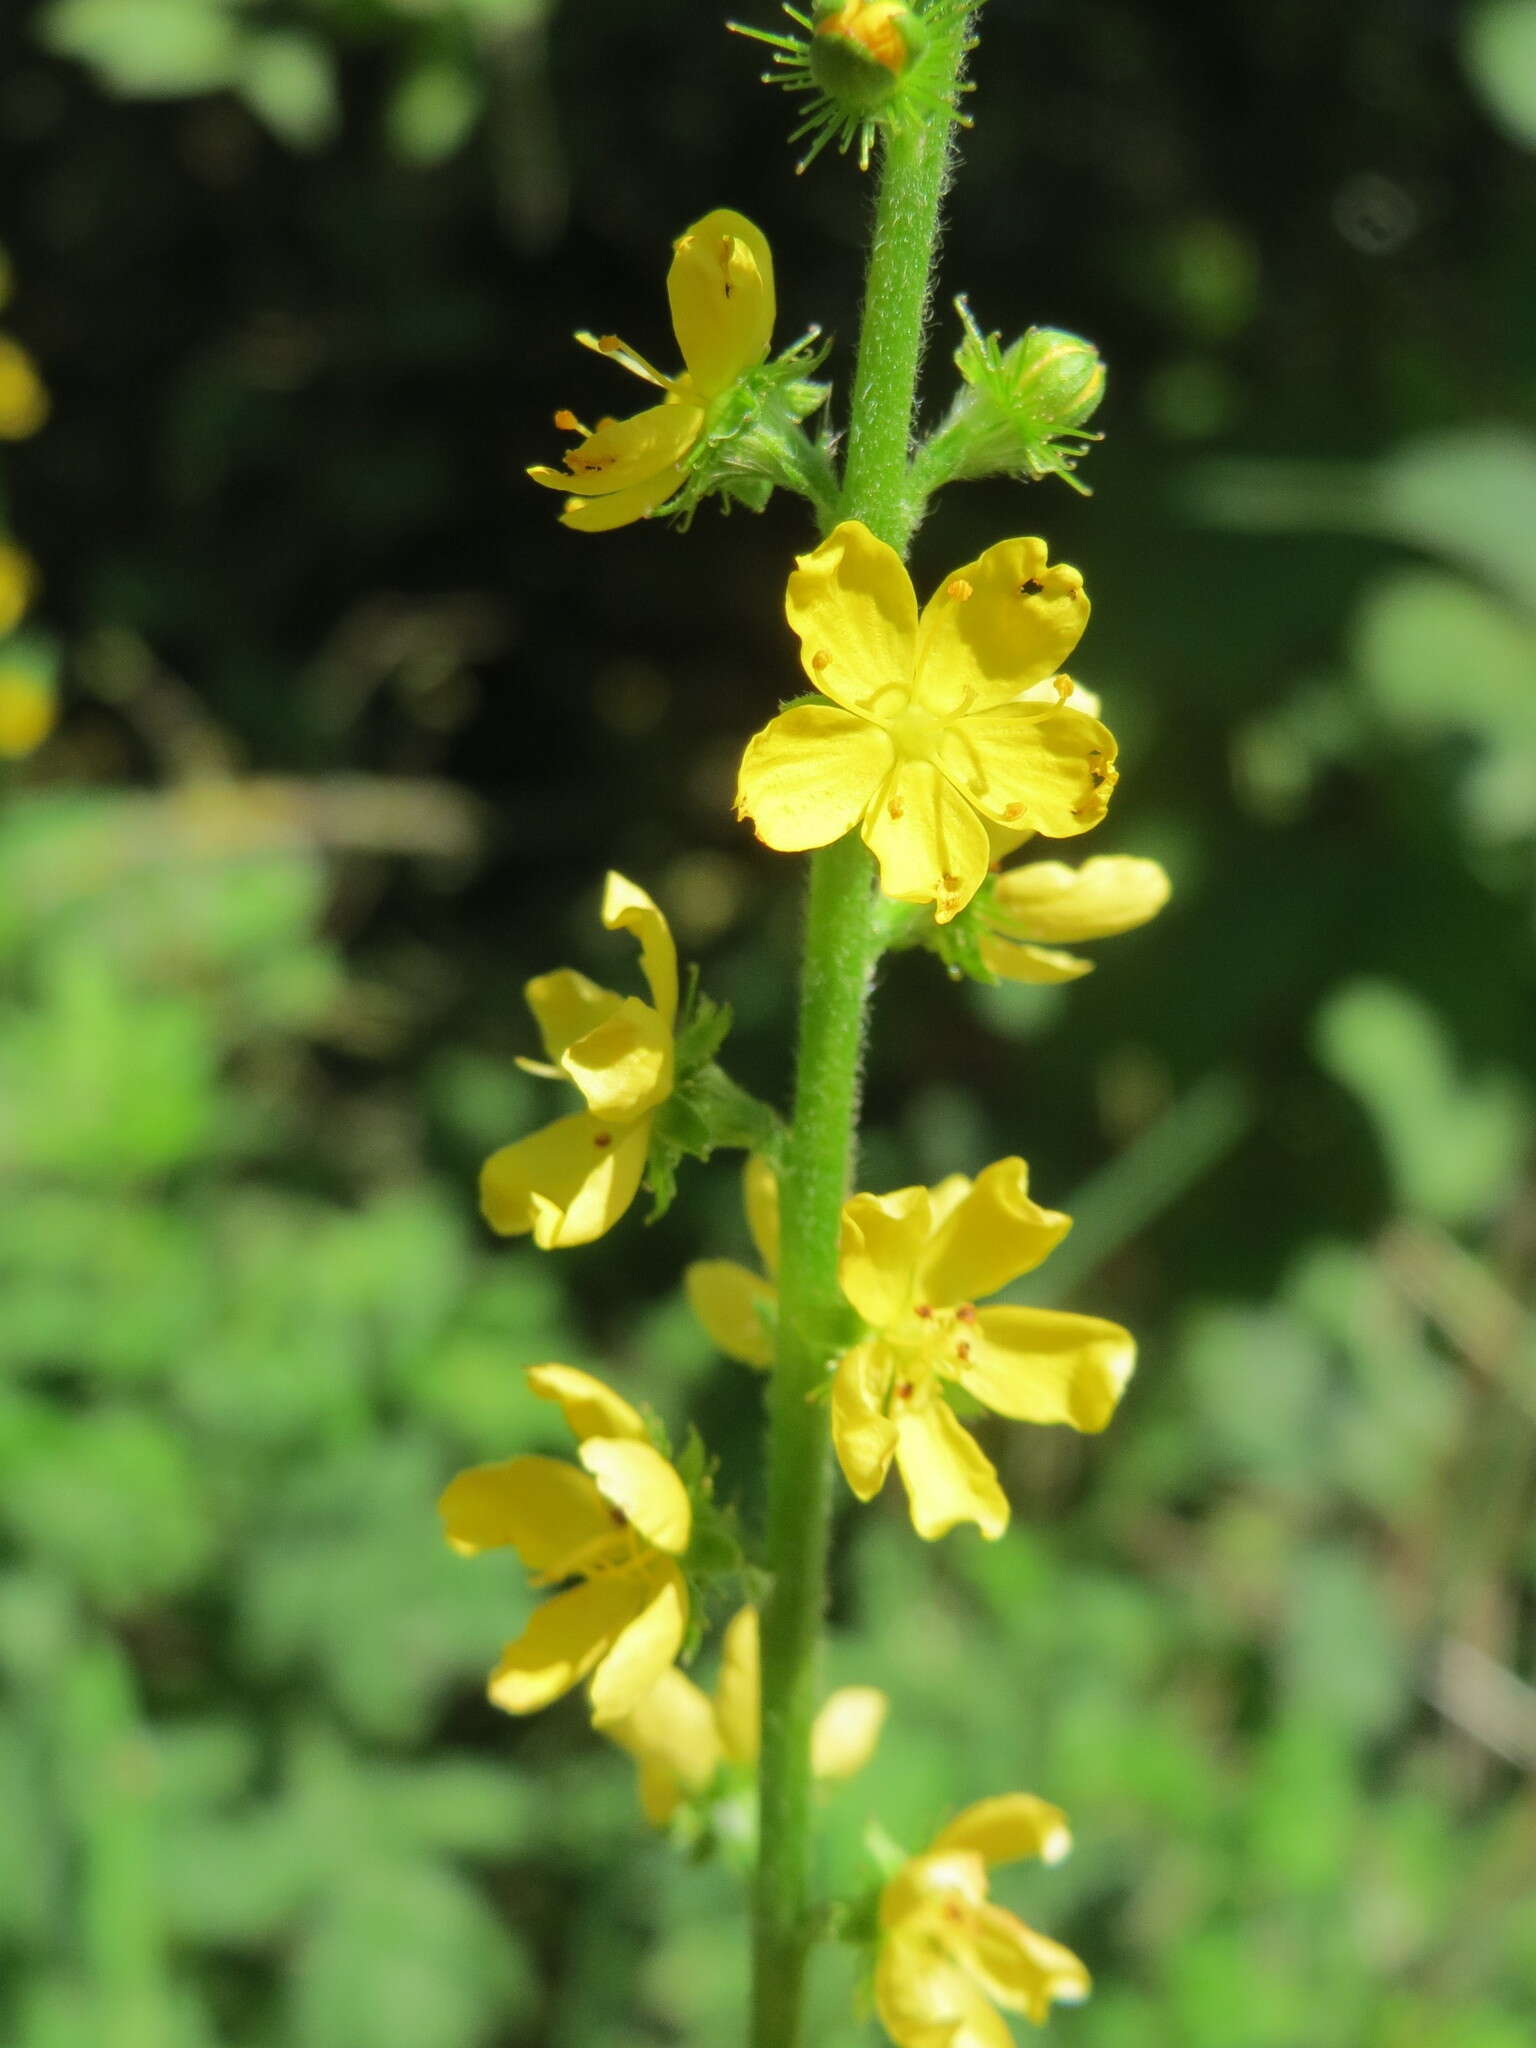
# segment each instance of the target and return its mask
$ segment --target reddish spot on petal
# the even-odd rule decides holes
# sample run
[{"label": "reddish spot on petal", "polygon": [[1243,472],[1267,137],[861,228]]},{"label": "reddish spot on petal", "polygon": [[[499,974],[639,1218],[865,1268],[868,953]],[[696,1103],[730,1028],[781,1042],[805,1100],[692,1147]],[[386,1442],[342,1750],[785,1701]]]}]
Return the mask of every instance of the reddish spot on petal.
[{"label": "reddish spot on petal", "polygon": [[932,1317],[933,1313],[932,1307],[926,1304],[918,1304],[913,1312],[919,1317],[926,1320]]},{"label": "reddish spot on petal", "polygon": [[594,1135],[593,1141],[594,1147],[600,1150],[605,1149],[612,1144],[612,1135],[605,1132],[599,1132]]},{"label": "reddish spot on petal", "polygon": [[896,1384],[895,1393],[900,1400],[907,1400],[911,1398],[914,1391],[914,1384],[909,1380],[904,1380]]},{"label": "reddish spot on petal", "polygon": [[628,1517],[622,1509],[615,1506],[610,1508],[610,1518],[615,1526],[623,1527],[628,1526]]},{"label": "reddish spot on petal", "polygon": [[968,1362],[971,1355],[971,1344],[967,1341],[959,1341],[955,1348],[955,1355],[960,1362]]}]

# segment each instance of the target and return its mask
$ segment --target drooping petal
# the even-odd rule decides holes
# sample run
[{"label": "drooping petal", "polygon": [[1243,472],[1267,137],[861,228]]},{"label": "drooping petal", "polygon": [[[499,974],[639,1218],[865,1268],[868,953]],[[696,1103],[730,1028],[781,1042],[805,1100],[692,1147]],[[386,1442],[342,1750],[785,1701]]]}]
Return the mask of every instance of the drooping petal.
[{"label": "drooping petal", "polygon": [[883,1411],[891,1376],[890,1360],[883,1345],[872,1342],[856,1346],[841,1358],[834,1379],[831,1406],[831,1426],[834,1448],[842,1470],[855,1496],[864,1501],[872,1500],[883,1486],[897,1443],[897,1426]]},{"label": "drooping petal", "polygon": [[883,729],[863,718],[831,706],[804,705],[779,714],[750,740],[741,761],[735,807],[737,818],[751,818],[758,837],[773,849],[791,853],[831,844],[857,825],[891,767],[895,749]]},{"label": "drooping petal", "polygon": [[1061,1862],[1070,1851],[1072,1840],[1066,1816],[1060,1808],[1030,1793],[1011,1793],[984,1799],[965,1808],[939,1832],[931,1845],[931,1853],[970,1851],[978,1853],[989,1866],[1035,1857],[1050,1865]]},{"label": "drooping petal", "polygon": [[777,1291],[771,1282],[736,1262],[723,1260],[694,1261],[684,1272],[685,1291],[692,1311],[712,1340],[728,1357],[761,1370],[772,1365],[774,1351],[773,1330],[777,1307]]},{"label": "drooping petal", "polygon": [[749,1768],[757,1763],[760,1746],[760,1645],[759,1618],[755,1608],[748,1606],[738,1611],[724,1631],[721,1665],[714,1696],[715,1722],[726,1758]]},{"label": "drooping petal", "polygon": [[681,488],[687,472],[685,464],[677,463],[660,470],[651,478],[600,497],[568,497],[560,515],[560,523],[573,530],[592,533],[613,531],[642,519],[668,500]]},{"label": "drooping petal", "polygon": [[522,1636],[506,1647],[488,1685],[491,1703],[512,1714],[534,1713],[563,1695],[594,1670],[642,1609],[648,1588],[638,1574],[608,1574],[585,1582],[543,1603],[535,1612]]},{"label": "drooping petal", "polygon": [[966,802],[997,823],[1027,827],[1053,838],[1067,838],[1088,830],[1105,815],[1114,783],[1115,740],[1104,726],[1078,712],[1006,705],[980,714],[956,718],[946,728],[938,746],[937,761]]},{"label": "drooping petal", "polygon": [[875,1329],[889,1328],[908,1312],[916,1299],[917,1273],[933,1227],[929,1191],[917,1185],[883,1195],[857,1194],[844,1204],[841,1218],[838,1270],[839,1287],[856,1311]]},{"label": "drooping petal", "polygon": [[960,1967],[946,1958],[925,1935],[896,1930],[882,1942],[874,1979],[875,2006],[881,2023],[896,2048],[1015,2048],[1007,2023]]},{"label": "drooping petal", "polygon": [[818,548],[799,559],[786,588],[786,617],[801,643],[802,666],[814,686],[842,707],[873,717],[893,716],[902,709],[911,690],[917,643],[917,604],[911,581],[899,556],[858,520],[841,522]]},{"label": "drooping petal", "polygon": [[1081,2003],[1089,1994],[1092,1982],[1084,1965],[1070,1950],[1040,1934],[1001,1907],[989,1903],[973,1909],[952,1934],[949,1945],[957,1962],[989,1997],[1005,2009],[1021,2013],[1038,2025],[1049,2019],[1052,2002]]},{"label": "drooping petal", "polygon": [[673,327],[687,368],[700,395],[708,400],[727,389],[743,372],[756,366],[767,354],[775,318],[773,265],[768,243],[758,228],[739,213],[719,208],[692,225],[677,242],[668,280],[668,295]]},{"label": "drooping petal", "polygon": [[558,1066],[568,1047],[612,1016],[624,1000],[620,995],[598,985],[576,970],[563,969],[531,979],[525,986],[525,998],[537,1024],[548,1060]]},{"label": "drooping petal", "polygon": [[837,1689],[830,1695],[813,1722],[811,1737],[811,1765],[813,1776],[822,1781],[841,1781],[856,1775],[871,1760],[879,1741],[889,1707],[888,1697],[877,1688],[862,1686]]},{"label": "drooping petal", "polygon": [[1023,1307],[1003,1306],[979,1310],[972,1330],[969,1359],[949,1367],[957,1381],[993,1412],[1010,1418],[1044,1424],[1062,1423],[1089,1434],[1103,1429],[1110,1420],[1135,1365],[1136,1343],[1128,1331],[1113,1322],[1091,1316]]},{"label": "drooping petal", "polygon": [[440,1497],[439,1508],[446,1540],[461,1555],[472,1556],[493,1548],[512,1546],[529,1569],[540,1574],[558,1569],[572,1555],[613,1531],[608,1509],[592,1479],[576,1467],[557,1459],[531,1455],[475,1466],[457,1474]]},{"label": "drooping petal", "polygon": [[666,918],[646,891],[613,870],[606,877],[602,911],[603,923],[608,930],[624,930],[636,939],[641,949],[641,965],[656,1011],[669,1030],[675,1022],[678,1002],[678,975],[676,947]]},{"label": "drooping petal", "polygon": [[1094,962],[1066,952],[1013,941],[984,931],[981,936],[980,951],[983,964],[1002,979],[1029,985],[1058,985],[1076,980],[1094,971]]},{"label": "drooping petal", "polygon": [[652,1596],[628,1624],[621,1629],[593,1675],[590,1691],[593,1724],[601,1727],[628,1714],[675,1661],[686,1637],[688,1598],[684,1580],[676,1567],[668,1563],[660,1576],[645,1582]]},{"label": "drooping petal", "polygon": [[919,1299],[936,1306],[953,1306],[987,1297],[1018,1276],[1035,1269],[1071,1229],[1071,1218],[1042,1207],[1028,1196],[1028,1168],[1023,1158],[1013,1156],[993,1163],[981,1173],[930,1238],[919,1259],[917,1285]]},{"label": "drooping petal", "polygon": [[589,1436],[582,1441],[578,1455],[603,1496],[645,1540],[667,1554],[682,1555],[691,1538],[691,1506],[686,1487],[670,1462],[651,1444],[628,1438]]},{"label": "drooping petal", "polygon": [[1118,935],[1146,923],[1164,907],[1170,894],[1169,876],[1158,862],[1144,857],[1093,856],[1076,868],[1059,861],[1033,861],[1008,870],[998,877],[987,910],[988,918],[1008,934],[1023,940],[1072,943]]},{"label": "drooping petal", "polygon": [[780,1210],[778,1180],[773,1167],[762,1154],[750,1154],[746,1160],[743,1173],[744,1204],[750,1235],[767,1272],[776,1276],[778,1270],[780,1235]]},{"label": "drooping petal", "polygon": [[962,1523],[974,1522],[988,1541],[1000,1538],[1007,1528],[1010,1510],[993,1466],[941,1397],[937,1396],[899,1418],[895,1460],[908,1493],[914,1529],[925,1540],[934,1541]]},{"label": "drooping petal", "polygon": [[579,1443],[597,1437],[645,1440],[645,1424],[635,1408],[599,1379],[576,1368],[552,1362],[525,1369],[527,1385],[538,1398],[559,1404],[566,1423]]},{"label": "drooping petal", "polygon": [[697,1793],[707,1788],[719,1767],[721,1751],[709,1698],[682,1672],[672,1665],[625,1716],[605,1724],[604,1733],[634,1756],[640,1767],[640,1794],[643,1811],[653,1826],[664,1826],[685,1793]]},{"label": "drooping petal", "polygon": [[972,805],[946,774],[930,761],[899,760],[870,803],[861,832],[865,842],[880,864],[880,889],[893,900],[914,903],[933,902],[936,923],[947,923],[970,901],[988,873],[991,855],[984,826]]},{"label": "drooping petal", "polygon": [[633,487],[644,486],[680,462],[697,438],[703,422],[703,410],[691,404],[667,402],[650,408],[625,420],[607,420],[564,457],[565,469],[536,464],[526,472],[537,484],[580,497],[605,497]]},{"label": "drooping petal", "polygon": [[592,1113],[610,1123],[627,1123],[659,1106],[671,1093],[674,1076],[674,1044],[669,1022],[639,998],[626,997],[609,1017],[567,1048],[559,1064],[579,1089]]},{"label": "drooping petal", "polygon": [[650,1117],[617,1127],[585,1110],[555,1122],[493,1154],[482,1169],[480,1188],[481,1209],[492,1230],[510,1236],[531,1232],[541,1249],[565,1248],[595,1241],[622,1216],[634,1200],[646,1162]]},{"label": "drooping petal", "polygon": [[1049,565],[1045,542],[1025,537],[999,542],[945,580],[925,607],[919,629],[916,674],[917,700],[940,716],[1003,704],[1061,669],[1087,624],[1090,608],[1080,573],[1066,564]]}]

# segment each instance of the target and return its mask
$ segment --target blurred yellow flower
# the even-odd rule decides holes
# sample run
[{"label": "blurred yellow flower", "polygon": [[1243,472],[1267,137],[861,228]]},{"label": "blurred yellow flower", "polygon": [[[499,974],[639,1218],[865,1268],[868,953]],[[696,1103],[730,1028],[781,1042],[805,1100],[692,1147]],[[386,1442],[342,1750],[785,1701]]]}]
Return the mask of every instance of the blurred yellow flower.
[{"label": "blurred yellow flower", "polygon": [[561,969],[528,982],[525,994],[542,1036],[549,1063],[519,1060],[529,1072],[573,1081],[585,1099],[586,1108],[494,1153],[481,1171],[481,1210],[492,1228],[502,1235],[531,1234],[542,1249],[581,1245],[600,1237],[625,1213],[635,1198],[645,1166],[653,1113],[673,1092],[678,979],[675,947],[665,918],[648,895],[616,872],[608,873],[601,915],[607,929],[630,931],[640,944],[642,969],[653,1000],[649,1003],[602,988],[575,970]]},{"label": "blurred yellow flower", "polygon": [[944,1393],[951,1382],[999,1416],[1096,1432],[1107,1426],[1135,1363],[1135,1342],[1122,1326],[1095,1317],[1019,1306],[974,1307],[974,1301],[1038,1266],[1069,1230],[1071,1218],[1038,1206],[1028,1197],[1026,1162],[1012,1156],[988,1166],[975,1181],[955,1174],[934,1188],[908,1187],[884,1196],[858,1195],[844,1205],[839,1261],[839,1285],[870,1330],[837,1364],[832,1397],[832,1434],[839,1462],[854,1493],[865,1502],[879,1493],[894,1458],[905,1486],[916,1533],[931,1541],[963,1522],[974,1522],[989,1540],[1003,1535],[1010,1511],[993,1466],[957,1419]]},{"label": "blurred yellow flower", "polygon": [[764,1157],[750,1154],[743,1168],[743,1195],[749,1231],[769,1278],[729,1259],[696,1261],[685,1269],[684,1282],[689,1305],[708,1334],[727,1356],[750,1366],[765,1369],[773,1364],[773,1330],[777,1309],[777,1290],[774,1284],[778,1263],[779,1217],[777,1178]]},{"label": "blurred yellow flower", "polygon": [[705,428],[711,407],[766,356],[776,315],[772,260],[766,239],[752,223],[734,211],[717,209],[692,225],[677,242],[667,284],[672,323],[686,369],[667,378],[615,336],[576,335],[577,340],[618,363],[665,394],[661,403],[626,420],[601,419],[595,431],[584,428],[568,410],[556,414],[556,425],[584,437],[565,457],[565,470],[537,464],[527,472],[538,484],[570,494],[560,517],[565,525],[587,532],[609,531],[645,516],[681,488],[688,456]]},{"label": "blurred yellow flower", "polygon": [[21,440],[35,433],[45,424],[50,409],[47,392],[29,354],[9,336],[0,335],[0,440]]},{"label": "blurred yellow flower", "polygon": [[35,594],[38,582],[37,570],[30,556],[9,542],[0,538],[0,637],[10,633],[25,614]]},{"label": "blurred yellow flower", "polygon": [[1001,978],[1026,983],[1061,983],[1092,973],[1094,962],[1037,942],[1058,941],[1078,942],[1118,935],[1150,921],[1165,905],[1171,892],[1168,877],[1158,861],[1130,856],[1093,856],[1077,869],[1056,861],[1036,861],[1002,872],[980,909],[985,928],[980,947],[983,963]]},{"label": "blurred yellow flower", "polygon": [[906,1862],[885,1885],[880,1900],[880,1944],[875,1973],[875,2002],[880,2021],[897,2048],[1009,2048],[1012,2035],[998,2008],[1042,2025],[1053,2003],[1081,2003],[1092,1988],[1086,1967],[1070,1950],[1038,1933],[988,1897],[988,1871],[993,1865],[1036,1855],[1051,1865],[1069,1853],[1071,1840],[1062,1811],[1029,1794],[1013,1794],[982,1801],[966,1810],[941,1831],[925,1853]]},{"label": "blurred yellow flower", "polygon": [[1086,831],[1104,816],[1114,781],[1115,740],[1101,723],[1062,703],[1020,702],[1021,691],[1057,673],[1085,627],[1090,608],[1077,570],[1050,563],[1042,540],[1005,540],[946,579],[919,617],[914,589],[899,556],[858,522],[844,522],[790,575],[785,606],[807,676],[830,703],[791,706],[752,738],[741,764],[736,808],[766,844],[780,851],[802,851],[835,842],[856,825],[879,863],[881,887],[893,900],[934,904],[937,922],[948,922],[973,898],[995,856],[988,830],[1035,831],[1061,839]]},{"label": "blurred yellow flower", "polygon": [[506,1646],[487,1686],[491,1702],[513,1715],[537,1711],[589,1678],[593,1722],[601,1727],[625,1719],[672,1666],[685,1638],[689,1607],[687,1584],[676,1560],[688,1549],[693,1524],[689,1495],[674,1467],[646,1440],[643,1420],[631,1406],[600,1381],[573,1368],[552,1364],[528,1369],[528,1382],[538,1396],[558,1403],[578,1442],[581,1469],[559,1460],[531,1454],[468,1469],[451,1481],[439,1503],[446,1539],[462,1556],[512,1546],[541,1587],[578,1580],[538,1609],[521,1637]]},{"label": "blurred yellow flower", "polygon": [[[652,1825],[664,1827],[684,1798],[706,1793],[725,1764],[754,1769],[760,1747],[760,1676],[758,1615],[748,1606],[735,1615],[723,1634],[721,1667],[712,1699],[674,1665],[626,1717],[606,1724],[603,1731],[637,1760],[641,1806]],[[811,1754],[812,1775],[824,1782],[852,1777],[869,1761],[877,1745],[888,1707],[886,1696],[873,1687],[849,1687],[831,1694],[813,1724]]]},{"label": "blurred yellow flower", "polygon": [[58,704],[56,691],[45,678],[31,669],[9,666],[0,661],[0,759],[20,760],[33,753],[51,733],[57,720]]}]

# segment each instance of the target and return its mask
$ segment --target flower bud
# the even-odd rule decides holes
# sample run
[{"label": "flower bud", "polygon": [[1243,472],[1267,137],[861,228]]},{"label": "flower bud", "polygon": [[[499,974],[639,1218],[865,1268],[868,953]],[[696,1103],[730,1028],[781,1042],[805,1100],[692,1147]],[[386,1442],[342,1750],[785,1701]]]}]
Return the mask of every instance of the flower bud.
[{"label": "flower bud", "polygon": [[945,422],[920,455],[923,486],[930,491],[955,480],[1005,473],[1037,480],[1053,473],[1083,492],[1072,473],[1087,444],[1100,438],[1086,427],[1105,394],[1106,369],[1094,344],[1060,329],[1032,328],[1005,349],[997,333],[983,335],[963,298],[956,302],[966,332],[954,359],[963,381]]},{"label": "flower bud", "polygon": [[904,74],[926,43],[926,33],[910,8],[899,0],[819,0],[808,52],[808,65],[812,81],[847,115],[862,116],[878,112],[891,101]]},{"label": "flower bud", "polygon": [[1065,331],[1044,327],[1032,329],[991,361],[975,330],[968,333],[956,355],[956,363],[967,383],[985,388],[994,399],[1014,409],[1033,432],[1079,429],[1092,417],[1104,394],[1106,374],[1102,359],[1094,344]]}]

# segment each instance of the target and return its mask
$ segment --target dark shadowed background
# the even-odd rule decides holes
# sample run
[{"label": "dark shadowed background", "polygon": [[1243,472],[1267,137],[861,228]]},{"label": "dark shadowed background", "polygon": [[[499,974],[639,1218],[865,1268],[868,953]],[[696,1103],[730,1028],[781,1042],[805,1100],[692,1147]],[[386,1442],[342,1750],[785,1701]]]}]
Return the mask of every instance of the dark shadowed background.
[{"label": "dark shadowed background", "polygon": [[[473,1209],[478,1161],[555,1107],[512,1058],[535,1049],[521,983],[562,961],[628,987],[629,950],[595,921],[609,864],[650,888],[737,1017],[733,1066],[783,1099],[800,878],[730,818],[738,749],[798,682],[780,602],[804,507],[573,536],[521,470],[563,446],[551,413],[627,411],[641,391],[569,338],[610,328],[670,367],[663,281],[671,237],[717,204],[758,220],[778,259],[781,342],[819,320],[846,381],[870,196],[852,165],[824,158],[797,180],[757,53],[698,0],[13,0],[0,23],[0,226],[14,289],[0,316],[52,391],[46,427],[0,450],[1,516],[42,577],[0,667],[59,697],[53,735],[0,770],[0,2033],[19,2048],[716,2048],[736,2037],[744,1971],[735,1880],[645,1835],[627,1760],[592,1736],[576,1701],[517,1725],[483,1703],[483,1675],[528,1608],[516,1566],[441,1548],[434,1495],[458,1464],[557,1442],[518,1368],[563,1357],[702,1427],[749,1503],[758,1479],[757,1388],[694,1329],[676,1288],[688,1257],[745,1250],[732,1164],[693,1169],[668,1217],[563,1256],[491,1241]],[[864,1185],[883,1188],[1024,1151],[1040,1198],[1079,1217],[1034,1295],[1120,1317],[1142,1337],[1141,1371],[1106,1438],[991,1430],[1017,1514],[1006,1540],[918,1544],[895,1496],[846,1517],[830,1676],[887,1686],[897,1705],[878,1761],[828,1806],[828,1881],[852,1879],[869,1815],[914,1847],[959,1803],[1027,1786],[1070,1809],[1079,1851],[1011,1896],[1094,1968],[1098,1994],[1050,2033],[1087,2048],[1525,2048],[1536,2012],[1536,1581],[1532,951],[1536,752],[1536,0],[990,5],[935,318],[929,416],[951,389],[955,291],[1005,335],[1042,321],[1092,335],[1111,365],[1087,500],[1055,482],[951,490],[917,540],[920,588],[1006,532],[1038,532],[1085,573],[1096,614],[1075,666],[1122,740],[1120,794],[1087,851],[1156,855],[1175,877],[1173,906],[1068,990],[953,988],[923,954],[889,964],[875,1021]],[[817,2048],[872,2042],[836,1956],[821,1987]]]}]

